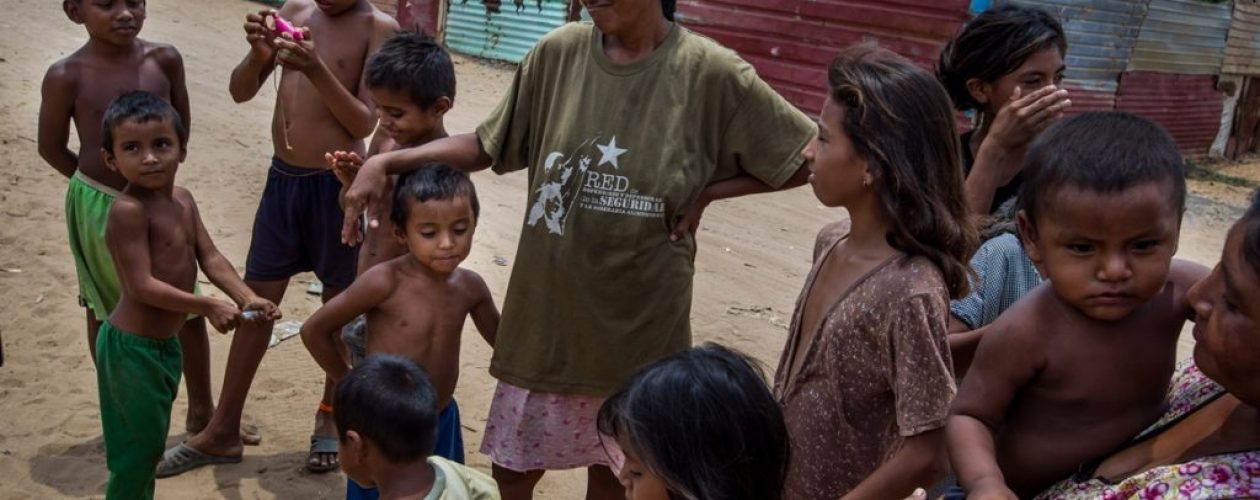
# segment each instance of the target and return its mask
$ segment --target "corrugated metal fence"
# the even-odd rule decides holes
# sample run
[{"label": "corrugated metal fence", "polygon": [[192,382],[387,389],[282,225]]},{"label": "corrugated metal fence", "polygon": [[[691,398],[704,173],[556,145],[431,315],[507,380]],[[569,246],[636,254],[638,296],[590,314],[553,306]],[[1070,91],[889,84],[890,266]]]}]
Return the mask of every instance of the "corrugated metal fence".
[{"label": "corrugated metal fence", "polygon": [[1189,75],[1146,72],[1128,72],[1122,75],[1119,87],[1116,109],[1141,115],[1159,123],[1169,131],[1182,151],[1189,154],[1206,154],[1220,127],[1223,100],[1215,88],[1215,78],[1211,75]]},{"label": "corrugated metal fence", "polygon": [[1199,0],[1150,0],[1149,8],[1127,69],[1131,71],[1151,71],[1173,74],[1215,75],[1220,72],[1225,51],[1226,37],[1231,21],[1232,4],[1228,2],[1214,4]]},{"label": "corrugated metal fence", "polygon": [[877,2],[853,0],[680,0],[678,4],[678,20],[687,27],[704,34],[737,51],[758,70],[758,74],[790,101],[808,112],[816,114],[821,110],[826,90],[825,67],[839,49],[857,42],[872,41],[910,58],[925,67],[933,66],[945,41],[952,36],[966,18],[970,0],[889,0]]},{"label": "corrugated metal fence", "polygon": [[543,35],[566,22],[569,3],[565,0],[537,0],[504,2],[500,0],[449,0],[445,28],[445,42],[451,50],[468,55],[491,59],[519,62]]},{"label": "corrugated metal fence", "polygon": [[1260,3],[1256,0],[1235,0],[1234,9],[1227,39],[1224,59],[1221,72],[1231,74],[1260,75]]}]

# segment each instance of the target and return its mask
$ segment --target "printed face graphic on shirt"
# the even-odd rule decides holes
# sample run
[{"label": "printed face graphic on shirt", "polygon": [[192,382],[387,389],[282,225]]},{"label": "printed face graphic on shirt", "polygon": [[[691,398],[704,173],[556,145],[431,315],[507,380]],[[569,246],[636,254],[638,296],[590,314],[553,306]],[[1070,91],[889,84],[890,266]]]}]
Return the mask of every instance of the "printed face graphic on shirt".
[{"label": "printed face graphic on shirt", "polygon": [[630,148],[619,144],[616,136],[604,137],[598,135],[581,143],[570,152],[551,151],[545,158],[542,171],[543,180],[536,191],[536,197],[530,209],[526,222],[528,226],[544,225],[550,234],[563,237],[568,216],[576,209],[643,218],[662,218],[664,214],[664,200],[650,193],[641,193],[630,175],[630,169],[623,168],[623,160],[633,158]]}]

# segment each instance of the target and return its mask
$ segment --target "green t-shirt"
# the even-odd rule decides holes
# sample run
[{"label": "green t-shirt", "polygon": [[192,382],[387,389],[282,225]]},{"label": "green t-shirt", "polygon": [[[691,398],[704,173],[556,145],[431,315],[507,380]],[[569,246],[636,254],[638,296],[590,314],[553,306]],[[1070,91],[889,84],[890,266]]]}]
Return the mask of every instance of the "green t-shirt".
[{"label": "green t-shirt", "polygon": [[529,188],[527,208],[490,372],[502,381],[534,391],[603,396],[620,386],[641,366],[689,347],[695,243],[690,237],[671,243],[669,233],[707,184],[746,172],[772,186],[781,186],[803,163],[802,150],[815,133],[815,124],[776,93],[734,52],[678,26],[650,56],[629,66],[612,63],[602,51],[602,35],[589,23],[575,23],[560,27],[542,39],[520,65],[508,94],[476,132],[499,174],[528,168]]}]

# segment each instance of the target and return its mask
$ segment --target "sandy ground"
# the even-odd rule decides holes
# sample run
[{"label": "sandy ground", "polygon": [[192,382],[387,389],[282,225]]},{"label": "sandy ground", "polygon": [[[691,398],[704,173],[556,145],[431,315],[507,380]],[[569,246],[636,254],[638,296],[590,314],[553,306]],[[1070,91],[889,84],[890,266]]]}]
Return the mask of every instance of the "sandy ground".
[{"label": "sandy ground", "polygon": [[[47,65],[82,45],[86,32],[65,19],[57,2],[46,0],[7,0],[0,24],[0,222],[0,320],[8,360],[0,372],[0,499],[101,496],[107,476],[103,459],[94,374],[88,355],[72,259],[68,253],[62,212],[65,181],[38,157],[35,140],[40,81]],[[176,44],[185,57],[194,122],[190,153],[178,180],[196,195],[207,226],[223,252],[241,269],[271,149],[267,132],[272,100],[270,85],[251,103],[233,105],[226,91],[230,70],[247,49],[240,33],[241,17],[258,5],[238,0],[170,0],[150,3],[144,38]],[[717,341],[752,353],[772,369],[783,344],[792,307],[809,267],[810,251],[817,228],[844,215],[819,206],[807,188],[713,205],[701,229],[693,314],[696,341]],[[263,361],[246,408],[266,435],[261,446],[247,448],[244,463],[201,470],[158,482],[158,498],[336,498],[343,492],[340,474],[312,475],[301,468],[323,375],[296,339],[274,347]],[[484,208],[473,254],[465,265],[483,274],[500,303],[513,260],[525,198],[523,173],[501,177],[486,173],[475,175]],[[1195,182],[1182,238],[1181,256],[1210,265],[1216,261],[1227,224],[1239,215],[1248,190]],[[494,382],[487,372],[490,352],[469,325],[461,367],[463,376],[456,393],[462,407],[470,464],[488,471],[488,460],[477,452]],[[459,97],[446,125],[452,133],[471,131],[496,103],[511,77],[511,67],[457,58]],[[539,488],[539,498],[580,498],[584,487],[583,473],[549,473]],[[297,276],[282,306],[287,319],[303,319],[317,307],[317,299],[303,292],[311,275]],[[212,336],[215,388],[221,382],[230,338]],[[186,402],[181,396],[173,413],[171,443],[181,440]],[[1255,177],[1260,168],[1248,165],[1229,167],[1230,175]],[[506,258],[506,267],[494,263],[496,257]]]}]

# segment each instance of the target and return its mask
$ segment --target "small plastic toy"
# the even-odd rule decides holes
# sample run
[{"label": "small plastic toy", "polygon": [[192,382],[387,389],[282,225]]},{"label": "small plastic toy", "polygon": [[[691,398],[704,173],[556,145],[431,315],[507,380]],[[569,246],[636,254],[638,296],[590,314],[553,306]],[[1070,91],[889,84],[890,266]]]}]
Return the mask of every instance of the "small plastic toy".
[{"label": "small plastic toy", "polygon": [[277,34],[287,33],[296,41],[302,41],[304,37],[303,32],[281,17],[276,12],[272,12],[264,18],[264,22],[268,29]]}]

